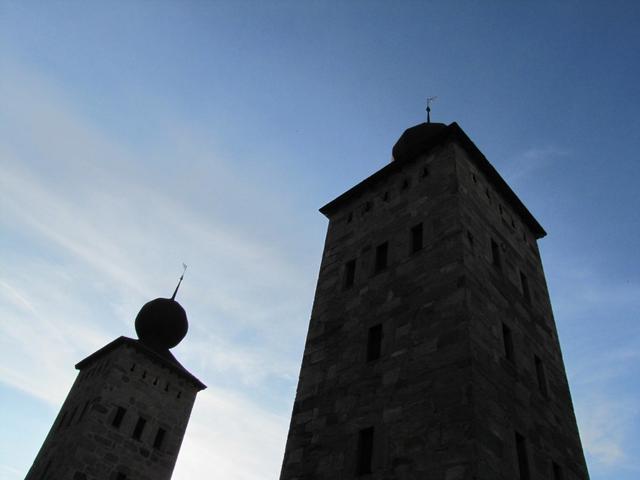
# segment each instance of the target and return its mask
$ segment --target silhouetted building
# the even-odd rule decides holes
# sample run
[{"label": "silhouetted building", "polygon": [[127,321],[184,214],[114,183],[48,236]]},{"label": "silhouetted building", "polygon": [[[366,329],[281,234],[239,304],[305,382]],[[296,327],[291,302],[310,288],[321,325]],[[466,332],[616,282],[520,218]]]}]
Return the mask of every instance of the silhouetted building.
[{"label": "silhouetted building", "polygon": [[187,333],[188,325],[185,311],[174,299],[158,298],[144,305],[137,317],[135,323],[138,340],[120,337],[75,365],[79,373],[47,437],[27,475],[25,480],[169,480],[172,473],[197,393],[207,387],[183,367],[169,351],[181,341]]},{"label": "silhouetted building", "polygon": [[411,480],[588,480],[588,474],[576,423],[537,242],[546,232],[458,125],[425,123],[406,130],[393,148],[392,162],[320,209],[329,223],[280,480],[331,480],[357,478]]}]

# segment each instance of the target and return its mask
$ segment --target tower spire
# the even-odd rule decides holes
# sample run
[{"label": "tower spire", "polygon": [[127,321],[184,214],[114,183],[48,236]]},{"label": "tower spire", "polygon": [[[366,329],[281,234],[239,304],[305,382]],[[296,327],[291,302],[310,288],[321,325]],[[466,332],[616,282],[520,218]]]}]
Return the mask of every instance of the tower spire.
[{"label": "tower spire", "polygon": [[427,109],[426,107],[427,115],[427,123],[430,123],[430,115],[431,107],[430,109],[431,104],[437,97],[438,96],[434,96],[432,97],[428,97],[427,100]]},{"label": "tower spire", "polygon": [[183,271],[179,279],[179,281],[171,298],[171,300],[175,300],[176,295],[183,279],[184,277],[184,273],[186,272],[187,266],[186,264],[182,263],[183,269]]}]

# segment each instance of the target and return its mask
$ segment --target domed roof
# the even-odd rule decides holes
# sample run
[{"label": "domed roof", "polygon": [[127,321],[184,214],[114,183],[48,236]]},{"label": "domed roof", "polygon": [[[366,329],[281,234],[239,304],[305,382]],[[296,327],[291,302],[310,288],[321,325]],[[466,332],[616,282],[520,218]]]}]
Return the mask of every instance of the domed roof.
[{"label": "domed roof", "polygon": [[156,298],[143,306],[137,316],[135,322],[135,327],[138,338],[143,342],[148,345],[158,349],[169,349],[175,347],[185,336],[188,330],[188,323],[186,313],[182,306],[173,299],[161,298]]},{"label": "domed roof", "polygon": [[434,138],[446,130],[447,126],[442,123],[422,123],[406,130],[401,136],[392,149],[393,161],[400,161],[411,160],[427,149]]}]

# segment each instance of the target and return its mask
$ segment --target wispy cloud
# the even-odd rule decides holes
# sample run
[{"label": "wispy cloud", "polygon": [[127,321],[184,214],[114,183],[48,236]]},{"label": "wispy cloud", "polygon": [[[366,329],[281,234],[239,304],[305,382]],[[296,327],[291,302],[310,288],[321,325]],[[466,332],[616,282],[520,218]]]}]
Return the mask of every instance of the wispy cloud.
[{"label": "wispy cloud", "polygon": [[[242,222],[231,222],[234,203],[254,204],[260,213],[270,209],[268,202],[280,204],[273,194],[263,196],[259,187],[248,184],[196,134],[186,134],[184,125],[157,136],[176,140],[156,159],[162,165],[180,165],[185,150],[207,159],[207,170],[199,173],[215,180],[215,193],[209,194],[210,185],[199,183],[195,197],[223,199],[208,209],[188,201],[168,176],[141,171],[138,148],[118,142],[92,123],[91,118],[76,111],[70,98],[33,72],[8,71],[2,90],[4,113],[0,115],[4,128],[0,156],[0,189],[3,193],[0,217],[5,247],[10,252],[0,271],[0,382],[59,406],[73,379],[73,364],[118,335],[133,333],[133,318],[143,303],[156,296],[170,296],[182,260],[191,266],[179,298],[189,313],[192,333],[176,350],[176,355],[211,387],[199,396],[175,478],[220,477],[231,479],[260,479],[277,476],[288,420],[261,405],[260,392],[270,388],[274,396],[283,395],[268,385],[274,376],[294,385],[316,269],[312,264],[304,271],[288,260],[292,244],[267,240],[275,235],[250,236]],[[269,218],[253,219],[252,229],[270,231]],[[41,438],[28,446],[35,454]],[[211,383],[218,379],[224,388]],[[290,342],[297,346],[280,348]]]},{"label": "wispy cloud", "polygon": [[503,175],[510,182],[517,182],[540,170],[544,169],[551,166],[556,162],[561,161],[563,157],[567,156],[569,152],[567,150],[553,146],[547,146],[543,147],[534,147],[515,155],[507,160],[503,168]]}]

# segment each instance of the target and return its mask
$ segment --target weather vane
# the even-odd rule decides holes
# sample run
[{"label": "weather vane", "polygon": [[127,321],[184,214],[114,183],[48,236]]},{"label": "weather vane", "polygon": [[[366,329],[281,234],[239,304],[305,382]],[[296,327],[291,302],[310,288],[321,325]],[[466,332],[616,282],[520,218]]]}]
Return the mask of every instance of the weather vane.
[{"label": "weather vane", "polygon": [[186,272],[187,266],[185,263],[182,263],[183,269],[183,271],[179,279],[179,281],[171,298],[171,300],[175,300],[176,295],[183,279],[184,277],[184,273]]},{"label": "weather vane", "polygon": [[438,96],[427,97],[427,106],[426,110],[427,112],[427,123],[430,123],[430,114],[431,108],[430,108],[432,103],[437,97]]}]

